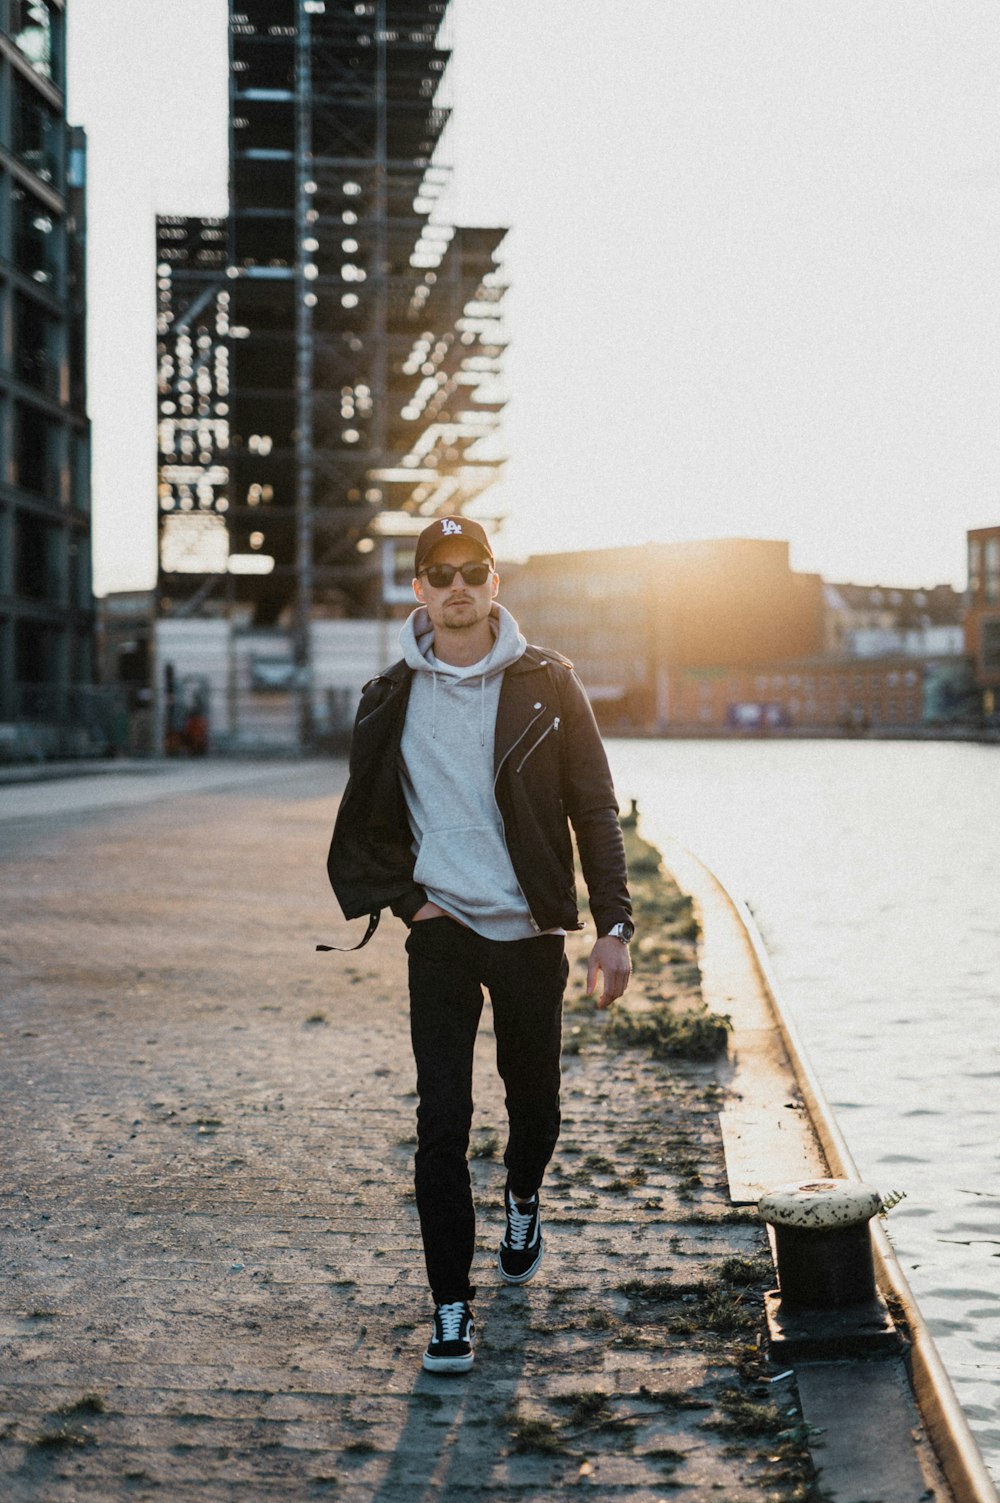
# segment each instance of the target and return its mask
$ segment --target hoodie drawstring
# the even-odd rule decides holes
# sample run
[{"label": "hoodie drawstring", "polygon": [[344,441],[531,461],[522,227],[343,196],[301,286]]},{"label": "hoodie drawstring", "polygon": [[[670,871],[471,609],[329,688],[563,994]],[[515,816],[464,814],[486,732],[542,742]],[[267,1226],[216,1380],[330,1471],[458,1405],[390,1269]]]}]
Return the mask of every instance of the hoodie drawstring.
[{"label": "hoodie drawstring", "polygon": [[481,746],[485,746],[485,731],[486,709],[485,691],[486,685],[486,676],[485,673],[481,676]]},{"label": "hoodie drawstring", "polygon": [[437,675],[436,670],[432,670],[432,739],[436,739],[436,703]]}]

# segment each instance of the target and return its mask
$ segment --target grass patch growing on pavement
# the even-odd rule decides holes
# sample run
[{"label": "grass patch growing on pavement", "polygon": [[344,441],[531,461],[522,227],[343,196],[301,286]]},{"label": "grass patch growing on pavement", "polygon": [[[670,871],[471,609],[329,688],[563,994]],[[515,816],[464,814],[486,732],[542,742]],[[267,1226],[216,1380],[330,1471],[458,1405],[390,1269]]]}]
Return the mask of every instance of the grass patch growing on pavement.
[{"label": "grass patch growing on pavement", "polygon": [[107,1406],[103,1396],[96,1392],[87,1392],[78,1399],[67,1403],[59,1407],[55,1412],[59,1415],[67,1417],[84,1414],[101,1414],[106,1412]]},{"label": "grass patch growing on pavement", "polygon": [[785,1419],[772,1401],[755,1399],[738,1388],[725,1388],[718,1393],[716,1401],[720,1413],[719,1417],[704,1421],[704,1426],[732,1436],[744,1439],[777,1435],[785,1428]]},{"label": "grass patch growing on pavement", "polygon": [[516,1405],[504,1412],[502,1422],[512,1442],[514,1451],[519,1454],[530,1453],[554,1454],[563,1448],[563,1438],[556,1422],[546,1417],[526,1416]]},{"label": "grass patch growing on pavement", "polygon": [[87,1433],[83,1433],[67,1424],[62,1424],[53,1428],[40,1431],[30,1442],[32,1448],[39,1451],[58,1451],[88,1448],[97,1444],[95,1437]]},{"label": "grass patch growing on pavement", "polygon": [[715,1014],[703,1006],[678,1012],[668,1003],[654,1003],[648,1011],[636,1013],[617,1006],[611,1015],[607,1027],[608,1037],[623,1046],[647,1048],[654,1058],[682,1058],[698,1061],[711,1060],[725,1052],[733,1024],[728,1015]]},{"label": "grass patch growing on pavement", "polygon": [[495,1132],[487,1132],[472,1141],[469,1148],[468,1155],[470,1159],[493,1159],[499,1147],[499,1135]]}]

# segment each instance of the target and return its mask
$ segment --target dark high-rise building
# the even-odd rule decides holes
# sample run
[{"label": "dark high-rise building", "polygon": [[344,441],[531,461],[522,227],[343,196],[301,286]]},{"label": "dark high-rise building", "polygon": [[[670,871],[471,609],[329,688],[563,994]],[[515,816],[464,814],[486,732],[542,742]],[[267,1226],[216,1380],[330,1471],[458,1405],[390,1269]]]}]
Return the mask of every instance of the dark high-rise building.
[{"label": "dark high-rise building", "polygon": [[68,126],[65,117],[65,20],[63,0],[0,0],[0,385],[0,721],[34,738],[33,751],[86,750],[93,739],[93,608],[90,561],[89,438],[85,391],[84,286],[86,141],[82,131]]},{"label": "dark high-rise building", "polygon": [[455,228],[436,212],[448,176],[434,156],[448,116],[439,88],[450,56],[438,40],[447,0],[230,0],[230,215],[227,223],[167,218],[158,220],[160,319],[160,611],[211,614],[221,601],[252,606],[255,626],[293,625],[302,644],[310,616],[372,616],[408,596],[413,536],[429,515],[460,510],[496,478],[499,462],[487,443],[497,426],[502,284],[495,258],[504,230]]}]

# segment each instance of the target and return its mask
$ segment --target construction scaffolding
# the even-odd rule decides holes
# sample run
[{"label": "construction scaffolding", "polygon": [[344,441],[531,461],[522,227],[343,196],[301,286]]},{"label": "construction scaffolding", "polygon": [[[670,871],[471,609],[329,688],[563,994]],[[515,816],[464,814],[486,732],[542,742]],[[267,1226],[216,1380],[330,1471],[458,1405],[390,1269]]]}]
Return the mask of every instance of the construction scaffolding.
[{"label": "construction scaffolding", "polygon": [[458,228],[444,221],[438,207],[450,175],[436,155],[448,115],[440,89],[451,53],[439,43],[447,0],[230,0],[230,214],[228,220],[158,219],[160,318],[160,611],[183,615],[249,611],[255,629],[279,626],[291,632],[304,706],[311,700],[309,628],[318,619],[380,617],[408,601],[414,536],[429,515],[461,510],[497,478],[503,281],[497,258],[505,230]]}]

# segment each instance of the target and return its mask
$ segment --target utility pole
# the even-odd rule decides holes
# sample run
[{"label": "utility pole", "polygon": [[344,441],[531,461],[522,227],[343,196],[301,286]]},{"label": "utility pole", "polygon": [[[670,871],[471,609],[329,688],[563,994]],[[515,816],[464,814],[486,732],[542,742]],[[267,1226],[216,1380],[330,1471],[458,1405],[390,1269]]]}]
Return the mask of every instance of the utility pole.
[{"label": "utility pole", "polygon": [[310,636],[314,585],[314,309],[316,298],[312,284],[315,275],[313,253],[305,248],[316,236],[311,211],[316,185],[313,180],[312,115],[311,0],[297,0],[297,21],[295,83],[296,244],[295,279],[297,311],[296,322],[296,537],[295,656],[300,750],[310,747],[313,733],[313,667]]},{"label": "utility pole", "polygon": [[375,11],[376,68],[375,73],[375,151],[372,214],[374,231],[373,260],[375,287],[373,314],[374,344],[373,381],[373,420],[371,428],[371,444],[380,467],[387,462],[388,374],[387,350],[389,315],[388,300],[388,110],[387,87],[388,57],[388,26],[385,0],[377,0]]}]

